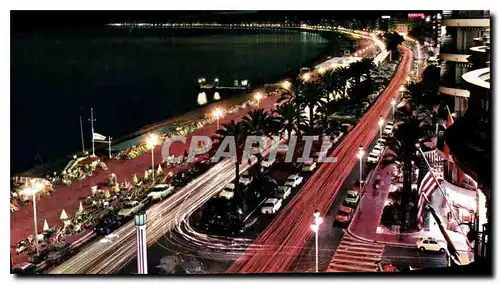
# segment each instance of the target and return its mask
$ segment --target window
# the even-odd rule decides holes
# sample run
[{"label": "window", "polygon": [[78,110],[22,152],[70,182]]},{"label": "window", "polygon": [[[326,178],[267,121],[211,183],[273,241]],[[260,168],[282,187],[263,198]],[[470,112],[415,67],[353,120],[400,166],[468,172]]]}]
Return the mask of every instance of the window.
[{"label": "window", "polygon": [[430,243],[426,240],[422,242],[425,244],[427,244]]},{"label": "window", "polygon": [[431,245],[432,244],[438,244],[437,241],[429,241]]}]

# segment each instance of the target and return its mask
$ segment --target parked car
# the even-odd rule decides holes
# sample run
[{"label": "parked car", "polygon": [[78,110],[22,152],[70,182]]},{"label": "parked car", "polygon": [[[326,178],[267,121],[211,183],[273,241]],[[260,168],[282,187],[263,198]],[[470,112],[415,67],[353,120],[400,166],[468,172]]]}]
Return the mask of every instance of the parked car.
[{"label": "parked car", "polygon": [[347,195],[344,201],[344,204],[351,207],[355,207],[358,204],[360,197],[358,192],[354,190],[348,190],[347,193]]},{"label": "parked car", "polygon": [[341,123],[341,128],[345,131],[343,132],[348,132],[346,133],[350,132],[351,129],[352,131],[353,125],[347,123],[343,123],[342,125]]},{"label": "parked car", "polygon": [[284,185],[286,186],[295,187],[301,184],[303,180],[303,177],[300,176],[295,174],[296,175],[290,175],[287,179]]},{"label": "parked car", "polygon": [[274,214],[281,208],[282,204],[282,200],[277,198],[268,198],[264,203],[261,209],[262,214]]},{"label": "parked car", "polygon": [[118,213],[119,216],[126,217],[133,215],[135,213],[139,212],[144,206],[145,205],[144,202],[141,202],[134,200],[130,201],[126,201],[123,207]]},{"label": "parked car", "polygon": [[389,135],[393,134],[392,133],[393,127],[393,125],[387,124],[385,128],[384,129],[383,133]]},{"label": "parked car", "polygon": [[352,208],[345,206],[340,205],[339,211],[336,217],[335,221],[342,224],[347,224],[351,219],[353,215],[354,210]]},{"label": "parked car", "polygon": [[444,245],[433,238],[423,237],[418,240],[416,244],[416,248],[420,251],[424,252],[427,251],[431,251],[440,252],[444,253],[446,250]]},{"label": "parked car", "polygon": [[312,172],[316,167],[316,162],[304,162],[302,169],[302,171],[308,172]]},{"label": "parked car", "polygon": [[228,183],[220,193],[218,196],[224,198],[228,199],[232,199],[234,197],[235,185],[234,183]]},{"label": "parked car", "polygon": [[368,155],[367,160],[367,162],[370,163],[377,163],[379,158],[379,155],[376,153],[372,152]]},{"label": "parked car", "polygon": [[98,223],[94,228],[94,232],[98,235],[105,235],[109,234],[120,227],[122,224],[122,219],[116,215],[114,214],[108,213],[102,217]]},{"label": "parked car", "polygon": [[278,186],[280,187],[276,188],[274,196],[275,197],[279,199],[283,199],[283,200],[288,198],[291,194],[291,187],[287,186]]},{"label": "parked car", "polygon": [[380,154],[383,149],[383,145],[382,147],[380,144],[375,144],[375,145],[372,150],[371,152],[376,153],[377,155],[381,155]]},{"label": "parked car", "polygon": [[247,173],[245,173],[240,176],[239,183],[245,185],[243,186],[248,186],[252,181],[253,180],[252,176]]},{"label": "parked car", "polygon": [[39,274],[37,270],[37,266],[34,264],[29,262],[26,262],[22,263],[13,267],[12,269],[12,273],[15,274],[22,274],[26,275],[31,274]]},{"label": "parked car", "polygon": [[340,131],[334,131],[332,135],[333,137],[333,143],[338,143],[344,135],[344,132]]},{"label": "parked car", "polygon": [[58,249],[50,252],[47,256],[47,261],[52,264],[56,264],[56,265],[60,264],[66,260],[72,255],[73,251],[73,250],[69,244],[65,243],[66,244],[61,245]]},{"label": "parked car", "polygon": [[270,167],[274,164],[275,160],[270,160],[272,161],[266,160],[265,160],[261,162],[261,166],[265,168],[269,168]]},{"label": "parked car", "polygon": [[356,180],[351,188],[351,190],[353,190],[359,192],[361,191],[361,187],[360,182],[359,180]]},{"label": "parked car", "polygon": [[148,193],[147,197],[152,199],[153,200],[160,200],[171,194],[174,188],[174,187],[168,184],[158,184],[151,188],[150,192]]},{"label": "parked car", "polygon": [[382,145],[380,146],[384,146],[386,143],[386,139],[382,138],[378,138],[376,143]]}]

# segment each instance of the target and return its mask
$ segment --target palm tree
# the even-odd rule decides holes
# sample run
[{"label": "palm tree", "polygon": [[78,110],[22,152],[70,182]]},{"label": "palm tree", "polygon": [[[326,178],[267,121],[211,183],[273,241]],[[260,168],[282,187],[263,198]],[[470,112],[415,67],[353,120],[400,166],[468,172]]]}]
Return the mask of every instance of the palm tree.
[{"label": "palm tree", "polygon": [[309,108],[309,126],[312,131],[314,123],[314,109],[319,103],[321,99],[325,97],[325,90],[322,82],[315,81],[315,82],[308,83],[304,84],[296,98],[297,102],[300,106],[305,106]]},{"label": "palm tree", "polygon": [[371,72],[376,69],[376,65],[374,64],[373,59],[365,58],[363,58],[359,63],[360,67],[365,75],[366,80],[371,81]]},{"label": "palm tree", "polygon": [[296,97],[296,94],[302,82],[302,80],[298,77],[292,80],[288,81],[287,81],[286,85],[282,84],[281,86],[280,84],[280,89],[284,90],[285,92],[281,94],[281,97],[277,100],[277,104],[283,101],[290,100]]},{"label": "palm tree", "polygon": [[340,100],[332,100],[328,102],[321,101],[317,108],[317,111],[320,115],[319,119],[315,122],[317,129],[321,129],[320,133],[330,133],[338,128],[339,122],[337,119],[332,118],[332,115],[338,111],[341,104]]},{"label": "palm tree", "polygon": [[341,93],[343,98],[347,97],[346,96],[346,89],[347,83],[351,77],[351,73],[349,69],[349,68],[342,66],[337,68],[336,68],[334,72],[337,74],[340,81]]},{"label": "palm tree", "polygon": [[330,94],[341,95],[343,95],[345,88],[345,81],[343,81],[340,75],[336,70],[332,70],[331,72],[326,72],[328,73],[323,74],[321,80],[322,80],[325,87],[325,89],[327,93],[327,102],[330,101]]},{"label": "palm tree", "polygon": [[[264,136],[269,136],[274,133],[278,132],[278,123],[275,117],[271,116],[269,112],[268,112],[263,109],[256,109],[248,112],[247,116],[243,117],[242,122],[245,135],[252,135],[261,137]],[[262,155],[260,153],[255,155],[258,161],[257,163],[258,165],[257,169],[261,169],[261,163],[263,159]]]},{"label": "palm tree", "polygon": [[415,113],[400,111],[400,120],[396,123],[393,137],[389,137],[386,144],[391,150],[403,163],[403,189],[401,203],[402,203],[401,226],[400,230],[403,232],[407,231],[407,220],[409,220],[409,198],[411,194],[412,174],[412,161],[416,160],[416,155],[417,150],[416,145],[424,135],[423,134],[423,123]]},{"label": "palm tree", "polygon": [[354,84],[351,88],[356,87],[360,85],[361,79],[363,75],[363,67],[359,61],[354,62],[350,63],[349,68],[350,71],[354,80]]},{"label": "palm tree", "polygon": [[235,162],[235,184],[236,188],[235,192],[239,195],[238,188],[238,183],[240,175],[240,167],[242,156],[242,149],[246,138],[244,129],[243,124],[239,122],[237,123],[232,119],[231,122],[227,124],[222,124],[223,127],[215,132],[219,135],[222,140],[227,137],[234,137],[236,148],[236,156],[234,160]]},{"label": "palm tree", "polygon": [[440,80],[440,74],[441,70],[439,66],[433,65],[428,65],[424,70],[422,74],[422,82],[427,90],[428,90],[433,94],[437,94],[439,88]]},{"label": "palm tree", "polygon": [[404,38],[400,35],[399,34],[394,32],[395,33],[387,33],[385,34],[386,44],[386,49],[390,51],[395,56],[390,56],[393,58],[390,60],[397,58],[399,53],[398,48],[398,46],[404,42]]},{"label": "palm tree", "polygon": [[272,119],[269,112],[268,112],[263,109],[253,110],[248,112],[247,116],[243,117],[242,121],[243,125],[243,129],[247,135],[265,136],[271,133]]},{"label": "palm tree", "polygon": [[297,106],[297,105],[294,101],[290,101],[283,104],[277,107],[274,112],[277,116],[277,120],[281,125],[283,130],[286,130],[288,135],[287,139],[290,141],[293,130],[300,135],[300,133],[304,127],[303,128],[305,119],[304,110]]}]

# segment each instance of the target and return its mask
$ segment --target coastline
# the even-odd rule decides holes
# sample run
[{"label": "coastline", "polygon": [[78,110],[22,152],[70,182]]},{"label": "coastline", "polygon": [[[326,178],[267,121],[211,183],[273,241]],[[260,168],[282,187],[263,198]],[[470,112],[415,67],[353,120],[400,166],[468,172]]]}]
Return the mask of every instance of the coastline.
[{"label": "coastline", "polygon": [[[336,43],[333,38],[324,35],[331,34],[331,32],[326,33],[320,35],[328,41],[324,49],[315,57],[310,60],[305,62],[295,70],[291,70],[283,74],[266,78],[266,82],[259,82],[251,89],[211,103],[199,106],[192,110],[178,114],[164,120],[155,122],[144,126],[126,135],[113,139],[113,145],[119,144],[169,125],[179,125],[186,124],[193,121],[201,119],[209,113],[214,108],[220,106],[227,108],[241,103],[250,99],[253,93],[257,90],[264,89],[266,85],[273,85],[283,80],[289,79],[293,76],[299,73],[300,68],[305,67],[312,67],[327,60],[330,57],[336,56],[333,54]],[[76,153],[72,153],[64,157],[58,158],[38,166],[17,173],[11,172],[11,177],[17,176],[38,177],[44,177],[52,172],[61,170]],[[95,152],[107,151],[107,145],[102,143],[95,144]],[[346,39],[351,43],[358,40],[349,35],[333,32],[336,34],[342,34],[342,40]],[[86,151],[91,151],[92,147],[86,147]],[[348,49],[352,49],[351,45]],[[78,154],[82,151],[77,151]]]}]

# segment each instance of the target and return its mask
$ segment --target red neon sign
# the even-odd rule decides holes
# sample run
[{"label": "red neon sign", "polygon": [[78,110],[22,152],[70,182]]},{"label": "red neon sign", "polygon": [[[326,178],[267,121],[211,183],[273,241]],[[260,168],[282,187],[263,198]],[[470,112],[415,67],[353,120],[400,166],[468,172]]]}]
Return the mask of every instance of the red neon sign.
[{"label": "red neon sign", "polygon": [[418,18],[425,19],[425,14],[421,13],[409,13],[408,16],[408,18],[413,18],[411,19]]}]

